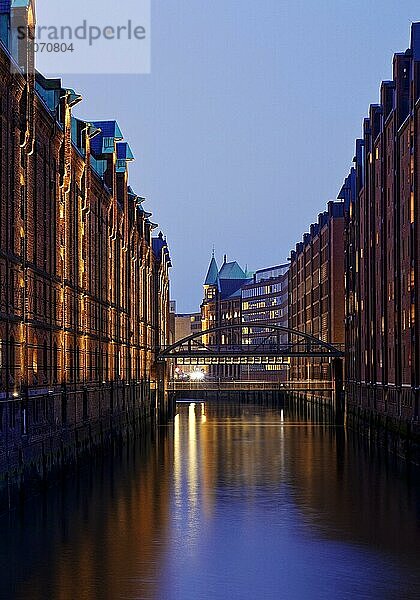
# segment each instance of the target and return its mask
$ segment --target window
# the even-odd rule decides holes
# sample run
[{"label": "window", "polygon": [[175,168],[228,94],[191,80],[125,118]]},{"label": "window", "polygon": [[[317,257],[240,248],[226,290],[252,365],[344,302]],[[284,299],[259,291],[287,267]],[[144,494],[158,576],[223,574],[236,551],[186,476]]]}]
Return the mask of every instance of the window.
[{"label": "window", "polygon": [[25,187],[23,186],[21,186],[20,191],[20,216],[22,220],[25,218]]},{"label": "window", "polygon": [[80,376],[80,350],[79,346],[76,346],[76,351],[75,370],[75,376],[76,380],[79,380]]},{"label": "window", "polygon": [[9,375],[13,382],[14,382],[15,378],[15,373],[16,367],[15,360],[16,362],[15,344],[15,340],[13,336],[10,338],[9,359],[9,366],[8,364]]},{"label": "window", "polygon": [[44,341],[43,346],[43,369],[44,377],[47,378],[48,372],[48,354],[47,343],[48,342]]},{"label": "window", "polygon": [[36,336],[34,339],[32,351],[32,363],[33,373],[34,377],[37,377],[38,371],[38,344]]},{"label": "window", "polygon": [[73,351],[71,344],[67,351],[68,353],[68,362],[69,368],[68,366],[69,376],[69,381],[73,381],[74,375],[74,370]]},{"label": "window", "polygon": [[58,382],[58,349],[57,344],[55,341],[53,348],[53,370],[54,382]]},{"label": "window", "polygon": [[114,147],[114,138],[112,137],[104,137],[103,140],[103,148],[106,149],[113,149]]}]

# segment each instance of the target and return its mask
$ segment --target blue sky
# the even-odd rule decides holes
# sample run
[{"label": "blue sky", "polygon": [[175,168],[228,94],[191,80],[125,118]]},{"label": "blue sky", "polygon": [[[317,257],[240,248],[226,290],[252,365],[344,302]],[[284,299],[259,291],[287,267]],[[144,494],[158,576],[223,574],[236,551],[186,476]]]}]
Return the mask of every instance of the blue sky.
[{"label": "blue sky", "polygon": [[169,240],[174,266],[172,274],[172,297],[177,300],[179,313],[198,309],[202,296],[202,284],[214,244],[219,262],[224,254],[252,270],[282,263],[329,199],[335,198],[352,162],[355,138],[360,134],[362,121],[370,103],[377,103],[380,80],[390,78],[392,54],[408,48],[410,23],[420,19],[419,0],[211,0],[152,0],[152,74],[136,76],[66,76],[64,82],[80,91],[85,99],[77,113],[87,118],[117,118],[138,159],[131,167],[131,181],[137,192],[150,198],[147,205]]}]

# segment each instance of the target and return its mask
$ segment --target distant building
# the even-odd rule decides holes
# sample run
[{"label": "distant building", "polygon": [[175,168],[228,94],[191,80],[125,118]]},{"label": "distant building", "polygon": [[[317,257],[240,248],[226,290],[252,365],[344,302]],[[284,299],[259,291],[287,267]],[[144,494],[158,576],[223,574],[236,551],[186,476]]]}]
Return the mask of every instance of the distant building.
[{"label": "distant building", "polygon": [[[241,311],[243,323],[262,322],[273,325],[288,327],[288,264],[281,265],[256,271],[253,280],[241,287]],[[287,365],[261,364],[259,365],[251,365],[249,369],[243,369],[243,375],[253,379],[287,379]],[[242,331],[242,344],[258,345],[264,343],[269,330],[251,325]],[[280,343],[288,344],[288,333],[284,332],[279,334]]]},{"label": "distant building", "polygon": [[193,313],[190,315],[191,321],[191,333],[193,334],[198,333],[202,331],[202,327],[201,312],[197,313]]},{"label": "distant building", "polygon": [[190,313],[186,314],[175,314],[175,343],[193,334],[200,332],[202,328],[201,323],[201,313]]},{"label": "distant building", "polygon": [[[309,232],[304,234],[303,239],[291,253],[289,275],[289,299],[288,316],[290,328],[309,334],[324,341],[339,345],[344,344],[344,202],[330,202],[327,211],[319,215],[318,222],[311,225]],[[332,378],[331,367],[328,360],[300,358],[291,360],[290,376],[291,380],[326,380]],[[290,341],[294,341],[293,335]]]},{"label": "distant building", "polygon": [[[174,314],[174,342],[177,342],[192,335],[192,334],[201,332],[201,312],[197,313]],[[176,374],[188,374],[198,368],[202,368],[194,365],[194,361],[189,359],[180,360],[175,366],[176,370]],[[197,345],[193,344],[192,348],[198,348],[201,343],[201,339],[197,338]]]},{"label": "distant building", "polygon": [[169,304],[169,326],[170,334],[169,343],[172,345],[175,341],[175,324],[176,306],[176,302],[175,300],[171,300]]},{"label": "distant building", "polygon": [[[204,284],[204,299],[201,306],[202,324],[203,330],[213,329],[218,327],[229,326],[225,331],[219,331],[203,336],[203,344],[208,345],[238,345],[242,344],[241,315],[241,288],[246,284],[252,282],[252,275],[242,269],[236,261],[228,262],[225,254],[223,265],[219,270],[213,254]],[[231,360],[230,364],[209,367],[209,374],[215,376],[240,378],[240,366]],[[231,327],[238,324],[237,328]]]}]

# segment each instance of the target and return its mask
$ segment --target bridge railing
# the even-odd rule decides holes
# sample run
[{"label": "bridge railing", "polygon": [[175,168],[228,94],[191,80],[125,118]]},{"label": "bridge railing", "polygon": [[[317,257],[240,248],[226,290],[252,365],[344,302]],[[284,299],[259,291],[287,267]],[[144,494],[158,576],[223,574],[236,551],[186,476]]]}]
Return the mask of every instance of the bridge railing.
[{"label": "bridge railing", "polygon": [[[313,342],[301,342],[299,343],[281,343],[241,344],[207,344],[187,343],[181,344],[175,349],[190,349],[195,351],[200,350],[205,350],[217,352],[228,351],[230,352],[235,351],[240,352],[244,350],[253,351],[261,349],[276,352],[280,349],[286,351],[296,349],[300,351],[310,348],[314,348],[323,347],[321,343]],[[340,351],[344,350],[345,345],[341,343],[334,344],[334,349]],[[162,346],[159,350],[164,351],[171,348],[173,346]]]},{"label": "bridge railing", "polygon": [[168,389],[174,391],[195,391],[197,390],[208,391],[270,391],[275,390],[287,392],[334,392],[334,387],[333,382],[329,381],[310,381],[288,382],[273,382],[239,380],[225,381],[185,381],[173,380],[168,383]]}]

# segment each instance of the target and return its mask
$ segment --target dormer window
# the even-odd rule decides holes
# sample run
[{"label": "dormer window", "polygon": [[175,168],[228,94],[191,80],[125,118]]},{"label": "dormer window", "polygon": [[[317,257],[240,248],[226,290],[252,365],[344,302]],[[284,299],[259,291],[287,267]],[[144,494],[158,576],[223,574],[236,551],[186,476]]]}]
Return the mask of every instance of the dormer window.
[{"label": "dormer window", "polygon": [[121,159],[117,160],[116,166],[117,172],[125,172],[126,168],[126,160],[119,160]]},{"label": "dormer window", "polygon": [[103,151],[106,152],[113,151],[114,149],[114,137],[104,137],[103,140]]}]

